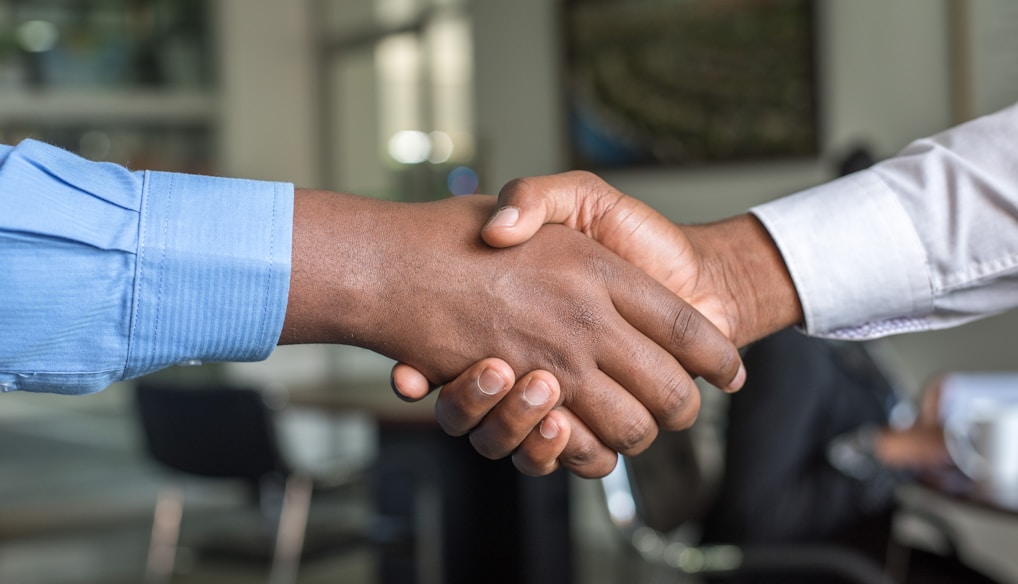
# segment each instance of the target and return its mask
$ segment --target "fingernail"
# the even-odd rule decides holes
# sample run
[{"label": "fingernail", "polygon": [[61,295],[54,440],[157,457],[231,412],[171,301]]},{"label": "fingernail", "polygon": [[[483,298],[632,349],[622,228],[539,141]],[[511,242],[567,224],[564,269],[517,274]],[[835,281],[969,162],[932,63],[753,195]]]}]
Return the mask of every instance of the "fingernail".
[{"label": "fingernail", "polygon": [[481,374],[478,379],[477,385],[480,392],[486,395],[491,396],[495,395],[502,391],[505,387],[505,381],[498,373],[491,369],[485,369]]},{"label": "fingernail", "polygon": [[747,374],[744,365],[740,365],[740,367],[735,377],[732,381],[727,387],[727,391],[730,392],[738,391],[743,385],[746,379]]},{"label": "fingernail", "polygon": [[557,423],[548,417],[541,422],[539,429],[541,436],[547,439],[554,439],[559,433],[559,428]]},{"label": "fingernail", "polygon": [[539,379],[532,379],[526,386],[523,391],[523,399],[532,406],[540,406],[546,403],[551,398],[551,390],[545,382]]},{"label": "fingernail", "polygon": [[411,403],[417,401],[403,394],[400,389],[397,385],[394,376],[390,375],[390,386],[394,394],[401,400],[405,402]]},{"label": "fingernail", "polygon": [[489,222],[487,227],[498,228],[507,228],[512,227],[515,225],[519,218],[520,213],[518,208],[508,206],[500,209]]}]

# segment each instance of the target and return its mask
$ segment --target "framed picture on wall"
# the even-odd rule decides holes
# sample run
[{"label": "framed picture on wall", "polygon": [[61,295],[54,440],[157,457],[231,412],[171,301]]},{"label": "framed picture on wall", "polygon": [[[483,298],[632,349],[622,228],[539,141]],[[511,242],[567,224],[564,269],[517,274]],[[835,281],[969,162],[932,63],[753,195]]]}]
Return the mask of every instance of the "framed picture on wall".
[{"label": "framed picture on wall", "polygon": [[582,168],[619,168],[641,166],[696,166],[728,162],[815,156],[818,152],[817,104],[815,74],[814,7],[810,0],[562,0],[562,13],[569,142],[572,165]]}]

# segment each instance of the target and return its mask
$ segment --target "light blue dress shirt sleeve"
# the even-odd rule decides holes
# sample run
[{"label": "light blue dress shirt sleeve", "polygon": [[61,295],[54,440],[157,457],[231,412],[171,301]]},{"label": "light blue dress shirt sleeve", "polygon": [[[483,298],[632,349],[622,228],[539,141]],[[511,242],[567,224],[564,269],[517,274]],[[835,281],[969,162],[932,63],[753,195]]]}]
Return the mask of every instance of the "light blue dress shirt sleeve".
[{"label": "light blue dress shirt sleeve", "polygon": [[158,172],[132,172],[118,165],[88,161],[53,146],[27,139],[16,147],[0,146],[0,387],[0,391],[20,390],[76,394],[98,391],[116,381],[136,377],[185,361],[243,361],[264,359],[272,352],[281,332],[289,289],[294,186],[287,184]]}]

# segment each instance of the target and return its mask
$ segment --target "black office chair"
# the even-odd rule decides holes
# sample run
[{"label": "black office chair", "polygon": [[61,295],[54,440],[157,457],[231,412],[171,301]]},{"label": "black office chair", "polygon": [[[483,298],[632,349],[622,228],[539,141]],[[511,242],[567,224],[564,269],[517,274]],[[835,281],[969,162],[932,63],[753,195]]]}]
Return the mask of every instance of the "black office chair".
[{"label": "black office chair", "polygon": [[703,489],[689,432],[667,432],[662,434],[648,450],[636,457],[621,457],[615,470],[601,481],[611,522],[635,552],[647,563],[689,577],[740,577],[798,575],[814,576],[821,581],[833,581],[857,584],[892,584],[881,569],[867,557],[847,548],[833,545],[793,544],[741,545],[715,544],[704,545],[674,537],[674,532],[701,519],[708,495]]},{"label": "black office chair", "polygon": [[[219,538],[216,551],[256,557],[271,557],[270,582],[276,584],[295,581],[302,555],[305,551],[305,534],[314,483],[311,477],[295,472],[286,462],[279,448],[273,412],[267,405],[263,393],[254,388],[217,386],[187,387],[141,382],[136,391],[137,407],[148,452],[156,462],[175,471],[189,475],[242,481],[257,495],[265,520],[266,529],[229,539]],[[146,575],[149,581],[166,581],[172,575],[179,535],[184,496],[179,488],[169,487],[161,491],[157,502]],[[364,542],[365,534],[347,529],[318,538],[316,551],[346,547]],[[362,476],[351,474],[343,481],[333,481],[329,487],[348,486],[362,480]]]}]

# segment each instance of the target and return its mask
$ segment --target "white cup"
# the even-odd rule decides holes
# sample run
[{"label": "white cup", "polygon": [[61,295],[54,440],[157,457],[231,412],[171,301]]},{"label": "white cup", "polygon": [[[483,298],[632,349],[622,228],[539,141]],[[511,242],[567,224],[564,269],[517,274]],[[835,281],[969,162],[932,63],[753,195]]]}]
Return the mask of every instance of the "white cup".
[{"label": "white cup", "polygon": [[948,449],[954,461],[961,470],[974,479],[985,480],[997,475],[1004,479],[1012,476],[1018,479],[1018,407],[1009,406],[992,410],[970,411],[968,416],[963,417],[959,416],[953,417],[945,428]]},{"label": "white cup", "polygon": [[967,417],[974,410],[992,409],[1009,404],[1018,406],[1018,372],[968,372],[964,373],[953,373],[944,377],[941,384],[941,392],[939,400],[941,421],[946,425],[949,419],[959,417]]},{"label": "white cup", "polygon": [[991,373],[960,373],[947,376],[943,381],[940,399],[940,416],[943,425],[947,450],[957,467],[976,482],[984,493],[999,503],[1018,507],[1018,372]]}]

